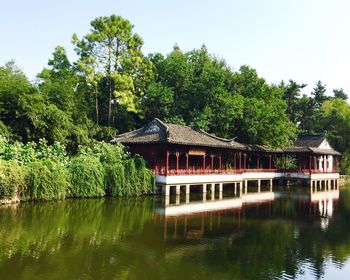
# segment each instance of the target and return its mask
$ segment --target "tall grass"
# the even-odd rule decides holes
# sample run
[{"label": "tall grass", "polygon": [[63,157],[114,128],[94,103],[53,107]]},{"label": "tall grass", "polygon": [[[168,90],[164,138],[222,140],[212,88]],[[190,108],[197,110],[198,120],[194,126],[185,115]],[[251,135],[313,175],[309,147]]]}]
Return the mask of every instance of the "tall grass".
[{"label": "tall grass", "polygon": [[46,200],[63,199],[67,197],[75,197],[84,198],[110,196],[114,197],[121,196],[136,196],[153,193],[154,174],[146,166],[145,160],[139,156],[132,157],[121,144],[98,143],[91,147],[83,146],[76,156],[69,157],[64,151],[64,147],[58,143],[49,147],[44,139],[39,144],[31,143],[23,144],[18,142],[10,143],[1,137],[0,142],[0,198],[12,198],[17,192],[22,200]]},{"label": "tall grass", "polygon": [[26,187],[25,172],[25,168],[20,166],[14,161],[10,161],[0,160],[0,199],[11,199],[16,193],[21,194]]},{"label": "tall grass", "polygon": [[135,166],[137,174],[136,189],[140,192],[137,194],[149,194],[153,192],[154,186],[154,173],[146,167],[146,162],[143,158],[139,156],[134,158]]},{"label": "tall grass", "polygon": [[125,190],[125,185],[126,181],[125,174],[125,170],[124,166],[122,162],[118,163],[112,164],[106,164],[105,166],[105,170],[106,174],[105,179],[106,192],[108,196],[110,196],[114,197],[127,195],[127,193]]},{"label": "tall grass", "polygon": [[71,185],[70,182],[68,170],[59,163],[49,159],[33,162],[28,165],[27,184],[28,186],[23,194],[23,198],[29,200],[47,200],[62,199],[66,198],[67,192]]},{"label": "tall grass", "polygon": [[78,156],[71,160],[68,168],[71,174],[71,185],[69,189],[69,197],[85,197],[87,198],[92,197],[101,197],[105,195],[104,179],[105,175],[105,171],[102,164],[96,157],[88,156]]},{"label": "tall grass", "polygon": [[107,193],[112,196],[136,196],[153,193],[154,176],[153,172],[147,169],[145,160],[141,157],[137,157],[128,159],[116,164],[110,165],[106,165],[106,179]]}]

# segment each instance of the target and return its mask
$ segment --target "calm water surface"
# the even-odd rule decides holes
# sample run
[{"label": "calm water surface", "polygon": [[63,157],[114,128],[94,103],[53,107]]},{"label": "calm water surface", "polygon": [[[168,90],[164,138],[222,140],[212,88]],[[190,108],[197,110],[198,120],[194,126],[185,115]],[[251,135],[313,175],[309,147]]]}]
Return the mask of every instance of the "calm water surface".
[{"label": "calm water surface", "polygon": [[0,279],[193,279],[350,279],[350,192],[343,190],[339,194],[319,193],[313,196],[302,190],[291,193],[278,194],[274,200],[246,203],[237,208],[211,212],[165,217],[163,203],[160,198],[152,197],[133,199],[111,199],[81,200],[47,203],[24,203],[14,206],[0,207]]}]

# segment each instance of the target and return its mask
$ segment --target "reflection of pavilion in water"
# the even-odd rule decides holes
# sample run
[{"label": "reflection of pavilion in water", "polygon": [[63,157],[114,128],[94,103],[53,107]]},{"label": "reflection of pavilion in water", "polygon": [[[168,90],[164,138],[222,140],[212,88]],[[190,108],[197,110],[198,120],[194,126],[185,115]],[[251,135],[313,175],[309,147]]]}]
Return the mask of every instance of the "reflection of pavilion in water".
[{"label": "reflection of pavilion in water", "polygon": [[170,240],[173,239],[200,239],[206,237],[225,234],[234,235],[239,234],[240,227],[248,218],[250,222],[259,219],[259,221],[269,219],[271,220],[282,217],[287,220],[289,215],[283,208],[283,204],[291,200],[296,213],[301,219],[316,218],[320,218],[320,226],[324,231],[328,226],[329,220],[335,213],[339,196],[339,190],[330,190],[326,189],[321,191],[316,189],[308,193],[287,193],[267,191],[256,193],[250,193],[229,198],[222,197],[222,193],[218,198],[214,195],[208,194],[200,201],[190,201],[188,196],[184,197],[176,196],[175,203],[170,203],[163,200],[163,204],[156,208],[156,219],[164,219],[164,239]]},{"label": "reflection of pavilion in water", "polygon": [[306,196],[300,195],[293,195],[295,199],[299,199],[300,203],[309,204],[309,214],[312,214],[313,216],[318,215],[320,218],[320,227],[323,231],[328,228],[330,219],[334,216],[334,210],[336,209],[338,198],[339,200],[339,190],[331,190],[333,191],[328,191],[314,192]]}]

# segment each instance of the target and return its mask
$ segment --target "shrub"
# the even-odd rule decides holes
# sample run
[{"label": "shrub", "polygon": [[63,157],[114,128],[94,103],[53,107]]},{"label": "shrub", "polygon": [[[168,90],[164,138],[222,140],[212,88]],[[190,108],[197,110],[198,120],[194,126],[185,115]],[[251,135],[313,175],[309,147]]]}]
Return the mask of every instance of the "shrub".
[{"label": "shrub", "polygon": [[126,160],[124,161],[125,175],[125,190],[124,195],[130,196],[135,195],[149,194],[153,192],[153,182],[154,176],[152,171],[146,168],[146,164],[143,158],[139,157],[134,157],[136,158]]},{"label": "shrub", "polygon": [[105,195],[114,196],[132,196],[152,193],[154,176],[152,171],[147,169],[145,160],[139,156],[132,158],[123,145],[100,142],[90,147],[81,147],[78,155],[69,158],[63,145],[56,143],[52,145],[48,145],[46,140],[41,139],[38,144],[31,142],[24,144],[18,142],[10,143],[3,136],[0,140],[0,160],[4,159],[6,164],[2,164],[1,175],[1,188],[0,193],[1,197],[10,197],[18,190],[24,200],[44,200],[63,199],[67,197],[101,197]]},{"label": "shrub", "polygon": [[103,142],[96,142],[98,143],[94,143],[94,145],[90,147],[86,146],[80,148],[79,155],[85,155],[94,156],[99,158],[100,162],[104,163],[113,164],[120,162],[124,159],[128,158],[129,154],[126,150],[124,146],[119,143],[113,144],[111,144]]},{"label": "shrub", "polygon": [[13,197],[16,192],[20,193],[24,190],[26,185],[25,182],[25,168],[20,166],[14,161],[6,161],[0,160],[0,199],[5,198],[9,199]]},{"label": "shrub", "polygon": [[143,188],[142,190],[143,194],[153,194],[154,192],[154,179],[155,181],[154,173],[152,170],[145,168],[142,173],[143,174],[142,178],[143,182],[142,184]]},{"label": "shrub", "polygon": [[106,171],[106,176],[105,180],[106,186],[107,195],[111,196],[113,197],[126,195],[125,182],[125,180],[126,182],[124,165],[121,163],[118,163],[114,164],[107,164],[105,165]]},{"label": "shrub", "polygon": [[139,193],[137,194],[149,194],[153,193],[154,189],[154,175],[153,171],[152,171],[146,167],[146,162],[143,158],[138,156],[134,158],[136,170],[137,170],[138,176],[137,175],[138,180],[137,184],[138,188],[137,189]]},{"label": "shrub", "polygon": [[133,159],[129,159],[124,161],[125,177],[126,178],[124,186],[125,190],[125,192],[124,194],[129,196],[132,195],[137,195],[137,175],[136,170],[135,163]]},{"label": "shrub", "polygon": [[72,158],[69,165],[69,169],[71,174],[71,185],[69,191],[69,197],[101,197],[105,195],[104,183],[104,179],[105,174],[103,166],[99,160],[95,157],[86,155],[87,156],[79,156]]},{"label": "shrub", "polygon": [[[68,161],[68,157],[65,148],[65,146],[58,142],[56,142],[52,145],[48,145],[47,140],[43,139],[40,139],[39,143],[37,144],[35,148],[36,156],[38,159],[48,159],[46,158],[52,159],[65,165]],[[29,143],[24,146],[31,144]]]},{"label": "shrub", "polygon": [[58,142],[56,142],[52,145],[48,145],[46,139],[41,139],[37,145],[35,142],[29,142],[25,144],[18,142],[10,143],[4,138],[0,138],[0,158],[6,160],[14,160],[21,165],[26,165],[32,162],[41,160],[46,159],[51,159],[55,161],[59,162],[63,164],[67,164],[68,160],[67,154],[65,150],[65,146],[62,145]]},{"label": "shrub", "polygon": [[0,119],[0,138],[3,137],[11,137],[12,135],[12,134],[9,127],[7,127]]},{"label": "shrub", "polygon": [[46,159],[35,162],[30,163],[28,166],[28,173],[27,177],[28,187],[24,195],[23,199],[38,200],[45,200],[64,199],[70,186],[69,174],[65,168],[61,164],[50,159]]}]

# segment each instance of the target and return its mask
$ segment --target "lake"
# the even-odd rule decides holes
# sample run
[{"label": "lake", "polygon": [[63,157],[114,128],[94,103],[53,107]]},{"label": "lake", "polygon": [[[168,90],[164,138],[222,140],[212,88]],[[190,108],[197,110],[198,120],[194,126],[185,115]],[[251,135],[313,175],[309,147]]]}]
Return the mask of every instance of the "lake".
[{"label": "lake", "polygon": [[[185,204],[186,198],[182,196],[179,202],[172,198],[169,206],[165,207],[165,202],[161,197],[73,200],[45,203],[25,203],[0,207],[0,279],[196,279],[348,279],[350,272],[350,190],[320,192],[311,195],[305,188],[285,187],[274,190],[273,196],[253,199],[243,202],[238,198],[229,202],[229,195],[223,196],[223,205],[216,196],[213,201],[208,193],[205,203],[199,194],[192,196],[190,204]],[[203,204],[208,204],[212,211],[202,212]]]}]

